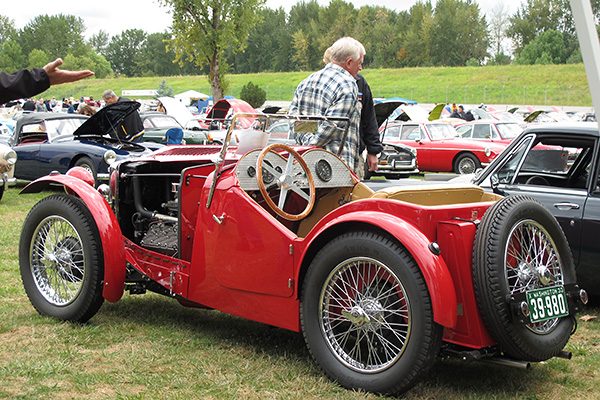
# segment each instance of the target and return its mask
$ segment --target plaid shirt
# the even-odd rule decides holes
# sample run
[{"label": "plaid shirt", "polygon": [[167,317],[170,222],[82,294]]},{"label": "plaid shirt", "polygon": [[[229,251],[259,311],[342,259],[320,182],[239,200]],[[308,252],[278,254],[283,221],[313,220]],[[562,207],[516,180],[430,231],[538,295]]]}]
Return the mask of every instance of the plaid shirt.
[{"label": "plaid shirt", "polygon": [[[355,78],[343,68],[335,64],[330,63],[323,69],[312,74],[300,83],[296,90],[288,114],[303,115],[315,115],[333,117],[349,117],[348,133],[340,156],[354,172],[358,170],[360,158],[359,149],[359,136],[360,114],[361,110]],[[316,133],[305,133],[297,136],[296,140],[299,144],[319,146],[337,155],[343,138],[345,122],[335,124],[343,129],[337,128],[330,123],[321,122]]]}]

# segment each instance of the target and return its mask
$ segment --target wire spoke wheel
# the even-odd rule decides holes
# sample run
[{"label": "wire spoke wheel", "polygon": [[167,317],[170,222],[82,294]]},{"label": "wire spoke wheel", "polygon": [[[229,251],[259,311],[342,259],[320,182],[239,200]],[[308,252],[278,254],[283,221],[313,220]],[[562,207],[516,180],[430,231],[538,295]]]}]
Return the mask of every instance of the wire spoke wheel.
[{"label": "wire spoke wheel", "polygon": [[[510,233],[506,246],[505,257],[505,276],[510,294],[523,293],[530,290],[564,284],[561,267],[562,263],[553,240],[546,229],[538,223],[532,220],[524,220],[514,226]],[[558,318],[527,325],[532,331],[542,334],[550,332],[559,322]]]},{"label": "wire spoke wheel", "polygon": [[39,223],[34,235],[34,239],[31,244],[30,256],[31,264],[31,271],[36,285],[41,294],[49,303],[59,306],[71,303],[80,294],[85,274],[85,256],[80,237],[72,225],[62,217],[56,216],[50,216]]},{"label": "wire spoke wheel", "polygon": [[339,360],[350,368],[360,372],[378,372],[384,370],[394,363],[402,354],[410,334],[410,304],[402,284],[390,269],[376,260],[365,258],[354,258],[345,262],[334,269],[324,285],[321,297],[320,318],[324,336],[329,347]]}]

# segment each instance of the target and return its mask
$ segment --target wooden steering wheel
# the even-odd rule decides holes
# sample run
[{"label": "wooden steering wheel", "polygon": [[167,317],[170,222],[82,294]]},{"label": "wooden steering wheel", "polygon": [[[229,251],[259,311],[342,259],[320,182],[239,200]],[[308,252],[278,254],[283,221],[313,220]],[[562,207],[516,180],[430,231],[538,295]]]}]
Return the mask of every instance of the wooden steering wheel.
[{"label": "wooden steering wheel", "polygon": [[[268,206],[278,215],[288,220],[293,221],[299,220],[307,216],[311,211],[314,205],[316,196],[314,179],[306,163],[298,153],[289,146],[276,143],[265,147],[258,156],[256,167],[256,176],[259,189]],[[292,214],[288,213],[283,210],[288,194],[291,190],[302,198],[307,201],[307,206],[300,214]],[[266,154],[270,152],[276,153],[274,149],[285,150],[289,155],[284,171],[279,171],[264,161]],[[263,179],[263,173],[270,173],[274,178],[274,186],[280,190],[278,205],[273,201],[269,195]],[[301,177],[294,175],[294,169],[295,161],[300,165],[304,173]],[[309,194],[302,190],[300,180],[307,181],[309,188]]]}]

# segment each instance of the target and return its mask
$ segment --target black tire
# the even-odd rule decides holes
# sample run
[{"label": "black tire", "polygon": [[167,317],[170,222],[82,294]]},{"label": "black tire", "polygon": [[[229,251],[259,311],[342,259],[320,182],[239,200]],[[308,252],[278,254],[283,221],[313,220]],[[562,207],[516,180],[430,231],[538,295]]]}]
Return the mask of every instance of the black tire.
[{"label": "black tire", "polygon": [[311,355],[330,379],[349,389],[362,390],[378,393],[395,394],[401,393],[414,386],[433,364],[441,346],[442,328],[434,322],[430,297],[423,277],[417,265],[404,248],[386,236],[378,233],[361,231],[347,233],[332,240],[319,252],[309,267],[303,284],[301,298],[301,323],[304,337]]},{"label": "black tire", "polygon": [[95,182],[97,181],[97,172],[93,162],[92,161],[89,157],[84,156],[77,159],[73,165],[74,166],[78,166],[83,168],[87,170],[91,173],[93,177]]},{"label": "black tire", "polygon": [[2,184],[0,184],[0,200],[2,199],[5,189],[4,185]]},{"label": "black tire", "polygon": [[27,294],[32,304],[40,314],[67,321],[84,322],[90,319],[100,308],[104,300],[102,295],[104,268],[102,245],[97,227],[89,210],[79,198],[65,194],[55,194],[41,200],[30,211],[24,223],[19,246],[19,256],[21,277]]},{"label": "black tire", "polygon": [[363,163],[364,167],[364,179],[362,180],[370,180],[373,175],[374,177],[373,171],[369,171],[369,167],[367,162],[365,162]]},{"label": "black tire", "polygon": [[471,153],[462,153],[455,159],[454,164],[454,172],[458,174],[470,174],[475,172],[479,168],[481,168],[481,164],[477,157]]},{"label": "black tire", "polygon": [[[516,359],[535,362],[545,360],[555,356],[562,350],[572,333],[573,321],[570,316],[531,324],[525,324],[512,317],[507,298],[510,294],[555,285],[575,283],[575,274],[572,256],[565,236],[556,220],[542,204],[532,198],[520,195],[506,197],[495,204],[486,212],[477,231],[474,244],[473,271],[474,286],[478,305],[485,323],[491,334],[507,354]],[[539,245],[526,247],[523,243]]]}]

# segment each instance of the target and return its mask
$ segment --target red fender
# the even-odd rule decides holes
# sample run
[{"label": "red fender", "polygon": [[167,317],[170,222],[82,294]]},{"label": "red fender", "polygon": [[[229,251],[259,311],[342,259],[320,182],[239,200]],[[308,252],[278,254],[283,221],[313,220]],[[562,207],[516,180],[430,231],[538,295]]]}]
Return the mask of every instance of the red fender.
[{"label": "red fender", "polygon": [[104,198],[90,185],[77,178],[65,175],[53,175],[40,178],[23,188],[21,193],[34,193],[42,191],[52,183],[58,183],[63,185],[83,200],[92,214],[99,231],[104,255],[104,276],[103,297],[110,302],[117,302],[123,296],[126,273],[126,261],[124,244],[119,224],[112,210]]},{"label": "red fender", "polygon": [[[402,219],[389,214],[375,211],[357,211],[334,217],[323,226],[308,240],[312,241],[324,231],[339,223],[356,222],[365,223],[379,227],[392,235],[402,243],[415,260],[423,274],[431,299],[435,322],[445,327],[452,328],[456,326],[457,320],[457,297],[452,276],[443,258],[432,253],[429,249],[430,240],[413,225]],[[308,244],[304,252],[311,246]]]}]

